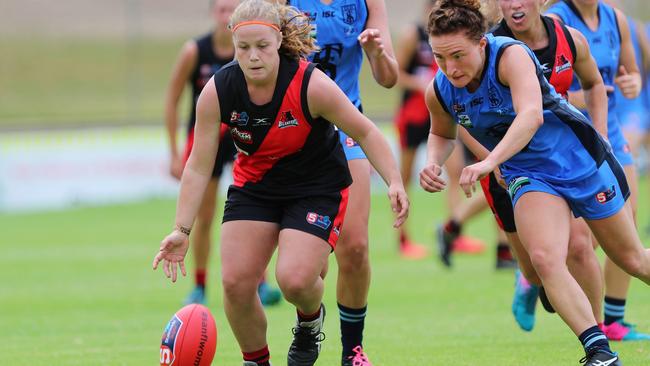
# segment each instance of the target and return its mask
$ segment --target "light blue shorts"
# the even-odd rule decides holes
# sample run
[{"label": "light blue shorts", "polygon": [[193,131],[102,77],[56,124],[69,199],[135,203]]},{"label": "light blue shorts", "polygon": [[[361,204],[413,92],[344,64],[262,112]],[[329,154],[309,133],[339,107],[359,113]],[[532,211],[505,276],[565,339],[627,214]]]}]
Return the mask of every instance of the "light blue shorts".
[{"label": "light blue shorts", "polygon": [[347,161],[358,159],[368,159],[358,143],[350,137],[345,134],[342,130],[338,130],[340,142],[343,148]]},{"label": "light blue shorts", "polygon": [[610,131],[608,134],[608,138],[612,148],[614,155],[620,164],[624,166],[634,165],[634,159],[630,148],[628,143],[623,134],[621,128],[619,128],[614,131]]},{"label": "light blue shorts", "polygon": [[569,205],[575,217],[583,217],[590,220],[604,219],[617,213],[622,209],[630,193],[622,166],[610,155],[608,159],[602,163],[598,170],[588,177],[580,181],[568,183],[560,183],[552,182],[536,176],[531,172],[528,176],[523,175],[508,177],[508,189],[514,207],[519,199],[527,192],[545,192],[563,198]]}]

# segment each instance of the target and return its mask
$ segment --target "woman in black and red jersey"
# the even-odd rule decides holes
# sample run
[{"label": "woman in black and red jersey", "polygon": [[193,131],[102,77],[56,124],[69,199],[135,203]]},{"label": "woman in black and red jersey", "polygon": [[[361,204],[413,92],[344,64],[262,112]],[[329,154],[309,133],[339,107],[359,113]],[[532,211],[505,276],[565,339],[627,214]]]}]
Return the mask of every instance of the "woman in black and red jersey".
[{"label": "woman in black and red jersey", "polygon": [[[428,36],[423,21],[419,21],[405,27],[400,36],[396,53],[399,69],[398,85],[402,88],[401,102],[394,121],[399,139],[402,177],[407,188],[409,184],[416,153],[419,146],[427,142],[430,127],[429,112],[424,101],[424,91],[433,78],[438,69],[435,63],[432,50],[428,42]],[[400,229],[399,240],[399,247],[401,255],[406,258],[419,259],[427,255],[427,248],[412,241],[405,225]],[[424,18],[428,15],[434,1],[428,1],[423,9]]]},{"label": "woman in black and red jersey", "polygon": [[[545,0],[529,0],[513,1],[499,0],[499,4],[504,18],[491,32],[497,36],[506,36],[522,41],[533,50],[542,67],[544,75],[559,93],[566,97],[575,73],[582,85],[589,114],[593,119],[594,126],[602,136],[607,137],[607,99],[605,87],[595,62],[590,53],[588,42],[581,33],[541,14],[541,10]],[[534,312],[541,283],[526,251],[517,236],[512,205],[507,191],[497,183],[494,173],[481,180],[483,190],[499,224],[506,232],[513,249],[516,253],[523,276],[519,272],[512,307],[513,313],[521,328],[527,331],[532,330],[535,321]],[[596,320],[601,322],[602,281],[600,267],[592,247],[590,230],[584,219],[572,219],[569,253],[567,263],[574,276],[589,298]],[[481,160],[487,151],[470,142],[472,150]],[[542,299],[546,306],[550,308],[546,299],[542,288]]]},{"label": "woman in black and red jersey", "polygon": [[262,0],[246,0],[239,5],[230,20],[235,44],[235,61],[219,70],[202,91],[197,104],[197,118],[194,146],[183,175],[176,217],[176,228],[162,242],[154,261],[154,269],[161,261],[166,275],[176,281],[178,268],[185,272],[184,259],[188,246],[187,239],[204,190],[209,180],[219,142],[219,120],[228,126],[239,153],[234,168],[234,183],[229,189],[221,232],[221,256],[225,311],[242,351],[245,365],[269,366],[265,314],[255,290],[274,251],[278,247],[276,277],[285,298],[297,307],[297,323],[293,330],[294,339],[288,353],[288,365],[313,365],[319,354],[325,313],[321,301],[324,289],[323,280],[329,255],[335,246],[342,226],[351,179],[342,148],[331,121],[359,142],[371,162],[387,183],[392,207],[397,216],[394,226],[399,227],[407,217],[409,204],[398,169],[387,142],[375,125],[360,113],[330,78],[303,59],[314,48],[307,19],[295,9]]}]

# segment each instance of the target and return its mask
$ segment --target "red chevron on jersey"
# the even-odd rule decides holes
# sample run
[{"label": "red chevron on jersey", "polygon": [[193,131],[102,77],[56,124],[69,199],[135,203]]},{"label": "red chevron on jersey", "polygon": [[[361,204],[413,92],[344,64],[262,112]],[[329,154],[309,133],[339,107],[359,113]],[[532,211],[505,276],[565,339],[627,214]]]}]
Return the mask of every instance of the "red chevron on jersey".
[{"label": "red chevron on jersey", "polygon": [[567,94],[573,80],[573,70],[574,56],[568,40],[567,35],[570,37],[566,28],[557,19],[553,19],[556,38],[557,40],[555,52],[555,61],[549,81],[554,87],[557,92],[567,98]]},{"label": "red chevron on jersey", "polygon": [[249,155],[239,154],[233,169],[234,185],[240,187],[249,182],[254,183],[260,181],[266,173],[275,165],[278,160],[300,151],[305,143],[312,129],[302,110],[301,90],[303,85],[303,77],[309,62],[301,61],[298,69],[288,87],[274,123],[268,131],[259,147],[254,153]]}]

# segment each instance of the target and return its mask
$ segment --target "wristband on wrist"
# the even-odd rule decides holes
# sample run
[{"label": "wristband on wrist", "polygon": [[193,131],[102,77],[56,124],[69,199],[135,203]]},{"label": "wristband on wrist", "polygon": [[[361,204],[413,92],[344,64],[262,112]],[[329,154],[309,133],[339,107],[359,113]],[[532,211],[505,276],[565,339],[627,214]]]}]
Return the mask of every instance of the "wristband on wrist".
[{"label": "wristband on wrist", "polygon": [[179,224],[177,224],[175,228],[182,233],[189,236],[191,231],[191,227],[185,227]]}]

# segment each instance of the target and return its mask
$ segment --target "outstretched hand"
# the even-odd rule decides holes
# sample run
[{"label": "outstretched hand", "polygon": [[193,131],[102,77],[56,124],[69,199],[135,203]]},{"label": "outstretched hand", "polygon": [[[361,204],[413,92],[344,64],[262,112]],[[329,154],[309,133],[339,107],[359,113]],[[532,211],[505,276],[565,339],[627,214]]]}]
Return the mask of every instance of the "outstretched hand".
[{"label": "outstretched hand", "polygon": [[179,266],[183,276],[186,276],[186,270],[184,260],[186,254],[189,246],[189,238],[187,234],[182,233],[177,230],[175,230],[162,240],[159,251],[156,255],[153,261],[153,269],[156,270],[161,261],[166,278],[171,278],[172,282],[176,282]]},{"label": "outstretched hand", "polygon": [[636,77],[636,75],[629,74],[624,66],[620,65],[618,73],[614,81],[621,91],[621,92],[625,98],[630,99],[636,98],[639,94],[642,87],[640,78]]},{"label": "outstretched hand", "polygon": [[433,193],[442,191],[446,187],[446,183],[442,177],[441,178],[442,169],[439,165],[435,164],[431,164],[425,166],[420,173],[419,177],[420,179],[420,185],[425,191]]},{"label": "outstretched hand", "polygon": [[408,217],[409,209],[410,204],[406,193],[403,185],[400,181],[399,183],[394,183],[389,186],[388,196],[390,200],[392,211],[397,214],[396,218],[393,225],[394,228],[398,228],[405,222]]},{"label": "outstretched hand", "polygon": [[484,160],[477,163],[470,165],[466,167],[462,170],[460,178],[459,183],[464,192],[468,198],[472,196],[472,193],[476,191],[476,182],[486,176],[491,172],[495,170],[497,167],[488,161]]},{"label": "outstretched hand", "polygon": [[358,40],[360,44],[366,53],[372,57],[379,57],[385,51],[384,47],[385,47],[381,36],[381,32],[377,29],[371,28],[367,28],[358,36]]}]

